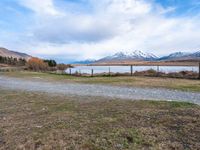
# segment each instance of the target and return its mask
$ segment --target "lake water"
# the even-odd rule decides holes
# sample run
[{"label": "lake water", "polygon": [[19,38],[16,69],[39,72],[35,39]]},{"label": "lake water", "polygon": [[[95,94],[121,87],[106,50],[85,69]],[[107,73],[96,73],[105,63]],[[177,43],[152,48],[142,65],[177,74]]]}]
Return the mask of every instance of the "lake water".
[{"label": "lake water", "polygon": [[[73,74],[77,72],[82,73],[91,74],[91,71],[93,68],[94,74],[103,73],[108,73],[109,71],[113,73],[130,73],[130,66],[78,66],[74,68],[71,68],[71,73]],[[159,69],[160,72],[170,73],[171,72],[190,71],[197,72],[199,71],[199,69],[198,67],[182,66],[160,66]],[[139,71],[143,71],[151,69],[158,70],[158,67],[156,66],[133,66],[133,72]],[[66,73],[70,73],[70,69],[68,69],[67,68]]]}]

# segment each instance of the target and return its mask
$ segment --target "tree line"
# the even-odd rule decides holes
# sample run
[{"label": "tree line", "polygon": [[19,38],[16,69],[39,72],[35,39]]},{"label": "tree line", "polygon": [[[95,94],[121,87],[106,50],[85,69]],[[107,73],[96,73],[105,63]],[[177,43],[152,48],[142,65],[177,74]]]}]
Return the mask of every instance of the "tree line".
[{"label": "tree line", "polygon": [[57,64],[55,60],[44,60],[34,57],[32,57],[32,58],[28,60],[27,65],[28,69],[34,71],[54,71],[58,70],[65,71],[66,69],[71,67],[70,65],[62,64]]},{"label": "tree line", "polygon": [[17,59],[17,58],[10,57],[6,57],[0,56],[0,63],[9,65],[14,66],[25,66],[28,70],[35,71],[54,71],[59,70],[64,71],[68,68],[72,66],[64,64],[56,64],[58,63],[54,60],[50,59],[45,59],[45,60],[35,57],[33,57],[27,60],[22,58]]},{"label": "tree line", "polygon": [[0,63],[14,66],[25,66],[27,62],[25,59],[21,58],[17,59],[19,58],[7,57],[0,56]]}]

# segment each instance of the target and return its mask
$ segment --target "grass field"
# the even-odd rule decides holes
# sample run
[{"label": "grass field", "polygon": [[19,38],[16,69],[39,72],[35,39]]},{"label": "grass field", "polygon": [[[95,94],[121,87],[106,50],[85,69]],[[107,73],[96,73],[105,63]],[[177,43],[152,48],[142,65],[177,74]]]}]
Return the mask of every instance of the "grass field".
[{"label": "grass field", "polygon": [[53,81],[70,82],[82,83],[93,84],[104,84],[116,86],[129,86],[146,87],[165,88],[179,90],[185,91],[200,92],[200,80],[179,79],[171,78],[148,77],[132,77],[128,76],[108,77],[78,77],[66,75],[60,75],[45,73],[25,72],[1,72],[0,74],[13,77],[25,78],[38,79],[49,80]]},{"label": "grass field", "polygon": [[55,150],[59,149],[84,150],[106,150],[125,149],[129,150],[138,149],[198,149],[200,146],[200,107],[194,104],[189,103],[169,102],[141,101],[124,101],[117,99],[106,99],[98,97],[56,96],[39,93],[19,92],[0,89],[0,149],[51,149]]}]

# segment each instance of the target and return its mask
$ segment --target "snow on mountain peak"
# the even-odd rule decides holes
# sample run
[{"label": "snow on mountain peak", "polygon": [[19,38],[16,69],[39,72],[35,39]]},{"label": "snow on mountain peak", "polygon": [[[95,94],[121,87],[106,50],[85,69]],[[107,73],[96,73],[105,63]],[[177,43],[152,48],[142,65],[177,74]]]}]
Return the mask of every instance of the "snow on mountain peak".
[{"label": "snow on mountain peak", "polygon": [[175,58],[178,57],[181,57],[189,54],[191,53],[181,52],[175,52],[177,53],[173,53],[168,56]]},{"label": "snow on mountain peak", "polygon": [[125,59],[132,60],[130,59],[135,60],[154,60],[158,58],[154,55],[155,54],[147,53],[137,50],[133,51],[120,51],[114,54],[115,55],[108,56],[100,60],[127,60]]},{"label": "snow on mountain peak", "polygon": [[125,57],[138,58],[157,58],[154,54],[148,53],[143,52],[139,50],[134,50],[136,51],[128,51],[122,52],[122,51],[117,53],[114,55],[112,56],[121,56]]}]

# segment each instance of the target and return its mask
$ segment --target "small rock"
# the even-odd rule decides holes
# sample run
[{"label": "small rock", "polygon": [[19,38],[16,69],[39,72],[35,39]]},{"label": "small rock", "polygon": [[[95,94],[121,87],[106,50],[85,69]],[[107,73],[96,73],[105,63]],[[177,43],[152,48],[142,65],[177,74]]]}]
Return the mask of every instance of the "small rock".
[{"label": "small rock", "polygon": [[38,128],[42,128],[42,126],[38,126],[40,125],[34,127]]}]

